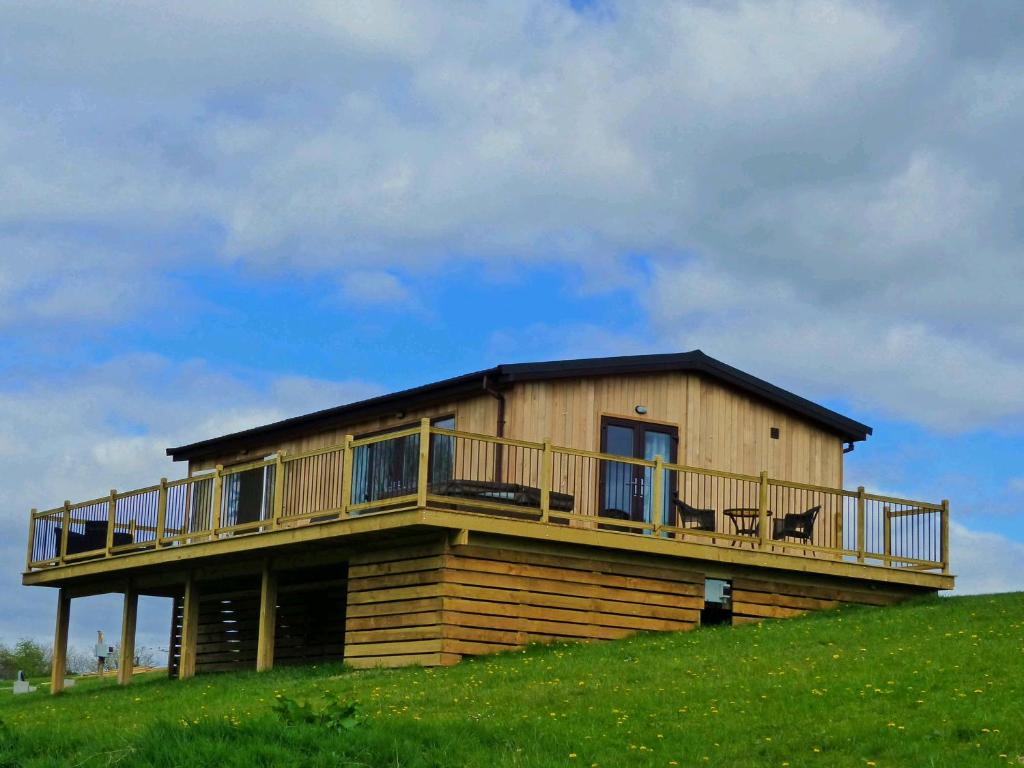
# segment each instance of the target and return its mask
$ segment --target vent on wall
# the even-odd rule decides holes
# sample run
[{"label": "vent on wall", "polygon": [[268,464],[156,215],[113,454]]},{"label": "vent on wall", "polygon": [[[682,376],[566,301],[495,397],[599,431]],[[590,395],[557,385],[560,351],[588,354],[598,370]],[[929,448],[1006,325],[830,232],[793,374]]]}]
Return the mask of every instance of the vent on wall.
[{"label": "vent on wall", "polygon": [[780,428],[776,427],[770,427],[770,435],[771,439],[780,439]]}]

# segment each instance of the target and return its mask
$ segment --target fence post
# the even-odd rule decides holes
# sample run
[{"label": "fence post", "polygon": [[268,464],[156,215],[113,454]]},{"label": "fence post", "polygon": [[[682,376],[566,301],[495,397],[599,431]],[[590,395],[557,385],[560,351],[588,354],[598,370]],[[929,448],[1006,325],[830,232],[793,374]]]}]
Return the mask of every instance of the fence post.
[{"label": "fence post", "polygon": [[883,565],[890,567],[892,564],[891,549],[891,522],[892,518],[891,507],[887,505],[883,507]]},{"label": "fence post", "polygon": [[862,564],[865,560],[866,536],[866,511],[865,488],[860,485],[857,490],[856,548],[857,556],[857,561]]},{"label": "fence post", "polygon": [[211,516],[211,538],[216,538],[217,529],[221,526],[221,507],[223,478],[222,474],[223,466],[219,464],[215,466],[213,494]]},{"label": "fence post", "polygon": [[65,500],[63,504],[62,525],[62,533],[60,545],[60,550],[58,554],[61,566],[65,563],[67,551],[67,544],[70,534],[70,506],[71,504],[69,500]]},{"label": "fence post", "polygon": [[941,540],[940,544],[941,552],[942,572],[949,575],[950,569],[949,542],[949,501],[945,499],[941,503],[942,507],[941,514]]},{"label": "fence post", "polygon": [[272,529],[279,527],[281,523],[283,515],[284,471],[285,473],[284,455],[284,451],[280,450],[276,454],[273,497],[273,507],[271,515],[272,521]]},{"label": "fence post", "polygon": [[354,461],[353,436],[347,433],[344,438],[344,447],[342,457],[342,501],[341,516],[343,518],[348,516],[348,509],[351,504],[352,481]]},{"label": "fence post", "polygon": [[664,461],[662,455],[656,455],[655,461],[652,496],[652,504],[651,517],[653,526],[652,535],[656,537],[660,536],[662,524],[664,489]]},{"label": "fence post", "polygon": [[768,472],[764,470],[760,472],[759,486],[758,523],[759,547],[763,549],[768,546]]},{"label": "fence post", "polygon": [[106,534],[106,553],[109,557],[112,553],[114,537],[114,532],[116,521],[117,491],[111,488],[108,506],[108,522]]},{"label": "fence post", "polygon": [[419,462],[417,482],[417,507],[424,508],[427,504],[427,497],[429,474],[430,419],[425,417],[420,420],[419,447]]},{"label": "fence post", "polygon": [[30,526],[26,564],[26,572],[30,571],[33,560],[33,556],[37,509],[32,507],[30,514]]},{"label": "fence post", "polygon": [[166,476],[160,479],[160,486],[158,498],[155,548],[160,548],[166,529],[166,516],[168,500],[168,482]]},{"label": "fence post", "polygon": [[550,492],[552,483],[553,461],[552,440],[547,437],[543,439],[540,485],[540,496],[541,522],[545,523],[549,522],[550,508]]}]

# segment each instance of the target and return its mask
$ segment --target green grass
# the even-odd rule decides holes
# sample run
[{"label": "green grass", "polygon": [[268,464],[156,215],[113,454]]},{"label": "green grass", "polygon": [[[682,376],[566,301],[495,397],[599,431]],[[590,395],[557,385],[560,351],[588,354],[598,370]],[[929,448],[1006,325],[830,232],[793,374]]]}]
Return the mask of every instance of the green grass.
[{"label": "green grass", "polygon": [[[586,646],[552,646],[469,661],[449,669],[352,672],[338,666],[203,677],[180,683],[149,675],[125,690],[107,681],[85,681],[56,699],[42,694],[0,697],[0,766],[397,766],[879,766],[1017,765],[1024,746],[1024,593],[930,600],[885,609],[858,608],[739,628],[711,628],[689,633],[639,636],[626,641]],[[285,725],[271,709],[276,697],[319,700],[326,692],[357,703],[364,721],[356,729],[337,732],[315,724]]]}]

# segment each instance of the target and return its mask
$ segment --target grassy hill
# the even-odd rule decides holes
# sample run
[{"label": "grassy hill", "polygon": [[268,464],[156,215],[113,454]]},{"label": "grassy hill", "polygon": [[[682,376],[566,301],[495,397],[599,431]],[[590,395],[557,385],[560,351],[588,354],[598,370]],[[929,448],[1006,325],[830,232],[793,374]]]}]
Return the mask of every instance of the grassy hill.
[{"label": "grassy hill", "polygon": [[[1024,593],[932,600],[883,609],[858,608],[738,628],[710,628],[682,634],[643,635],[621,642],[584,646],[552,646],[470,661],[450,669],[350,672],[339,666],[203,677],[182,683],[151,676],[124,690],[108,681],[85,681],[56,700],[44,695],[0,697],[0,766],[114,765],[195,766],[606,766],[918,766],[1019,765],[1024,756]],[[359,725],[332,730],[342,717],[321,724],[288,724],[274,710],[275,702],[325,701],[356,702]]]}]

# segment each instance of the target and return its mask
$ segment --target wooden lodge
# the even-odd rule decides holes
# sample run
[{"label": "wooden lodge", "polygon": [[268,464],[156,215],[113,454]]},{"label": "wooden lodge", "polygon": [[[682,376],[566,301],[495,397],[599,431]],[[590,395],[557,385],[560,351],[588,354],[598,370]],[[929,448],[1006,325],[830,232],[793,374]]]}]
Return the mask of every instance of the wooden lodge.
[{"label": "wooden lodge", "polygon": [[[848,603],[883,605],[953,587],[948,550],[948,506],[843,489],[843,456],[872,433],[871,428],[697,352],[507,365],[167,450],[174,461],[188,461],[187,477],[32,513],[24,584],[59,588],[52,691],[62,689],[70,604],[75,597],[114,592],[125,595],[121,658],[132,658],[138,595],[171,596],[171,674],[183,679],[204,672],[343,659],[353,667],[453,664],[462,658],[553,639],[602,640],[642,631],[686,630],[704,623],[739,623],[791,616]],[[120,664],[122,683],[131,678],[130,664]]]}]

